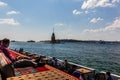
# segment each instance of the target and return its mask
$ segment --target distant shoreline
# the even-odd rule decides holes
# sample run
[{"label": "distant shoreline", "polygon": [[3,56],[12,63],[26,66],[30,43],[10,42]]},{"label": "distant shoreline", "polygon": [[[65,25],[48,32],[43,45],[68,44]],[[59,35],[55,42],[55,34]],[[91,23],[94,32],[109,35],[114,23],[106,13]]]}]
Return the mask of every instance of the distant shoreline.
[{"label": "distant shoreline", "polygon": [[[100,44],[109,43],[120,43],[120,41],[108,41],[98,40],[100,41],[96,40],[81,40],[69,39],[61,39],[56,41],[59,41],[60,43],[71,42],[77,42],[90,43],[102,43]],[[31,40],[25,41],[17,41],[13,40],[10,42],[41,42],[50,43],[52,41],[48,40],[38,41]]]},{"label": "distant shoreline", "polygon": [[[120,41],[108,41],[98,40],[100,41],[94,40],[80,40],[68,39],[62,39],[57,41],[60,41],[61,43],[68,42],[78,42],[91,43],[102,43],[100,44],[109,43],[120,43]],[[47,41],[39,41],[42,42],[50,42],[50,40],[45,40]]]}]

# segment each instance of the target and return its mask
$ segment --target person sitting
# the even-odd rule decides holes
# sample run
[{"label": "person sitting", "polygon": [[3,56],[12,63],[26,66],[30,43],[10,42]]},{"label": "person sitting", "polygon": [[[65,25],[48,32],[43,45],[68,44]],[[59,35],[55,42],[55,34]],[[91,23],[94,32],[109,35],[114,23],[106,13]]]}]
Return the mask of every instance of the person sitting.
[{"label": "person sitting", "polygon": [[71,67],[67,60],[66,59],[62,62],[61,62],[58,64],[61,70],[64,70],[66,72],[70,72],[68,71],[72,68]]},{"label": "person sitting", "polygon": [[113,80],[113,79],[110,72],[106,72],[107,78],[107,80]]},{"label": "person sitting", "polygon": [[57,57],[53,57],[51,63],[52,66],[57,67],[58,66],[58,62],[56,58]]},{"label": "person sitting", "polygon": [[95,78],[95,80],[106,80],[105,74],[103,73],[96,73]]},{"label": "person sitting", "polygon": [[13,63],[14,59],[14,58],[7,49],[9,47],[10,41],[9,39],[5,38],[4,38],[1,43],[1,44],[0,48],[7,58],[8,57]]},{"label": "person sitting", "polygon": [[83,78],[80,72],[75,70],[72,74],[72,75],[76,77],[80,80],[83,80]]},{"label": "person sitting", "polygon": [[23,48],[20,48],[19,51],[19,53],[23,53],[24,52]]},{"label": "person sitting", "polygon": [[10,53],[7,48],[9,47],[10,41],[9,39],[5,38],[4,38],[1,43],[0,48],[0,49],[3,53],[3,56],[4,54],[7,60],[7,57],[10,63],[5,65],[6,66],[1,67],[0,71],[2,79],[2,80],[6,80],[8,77],[12,77],[15,76],[13,65],[14,59],[12,55]]},{"label": "person sitting", "polygon": [[68,69],[70,65],[66,59],[65,59],[63,63],[63,66],[65,70],[69,70]]}]

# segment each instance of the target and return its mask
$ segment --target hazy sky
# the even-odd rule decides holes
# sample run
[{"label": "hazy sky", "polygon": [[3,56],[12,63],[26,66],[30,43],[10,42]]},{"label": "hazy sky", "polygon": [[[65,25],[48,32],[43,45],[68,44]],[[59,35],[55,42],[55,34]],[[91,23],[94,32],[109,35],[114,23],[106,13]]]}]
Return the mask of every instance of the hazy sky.
[{"label": "hazy sky", "polygon": [[53,28],[55,29],[56,37],[58,39],[69,39],[88,40],[119,40],[120,42],[120,0],[0,0],[0,39],[2,39],[6,37],[11,39],[12,40],[24,41],[29,40],[34,40],[38,41],[43,40],[49,40],[51,36]]}]

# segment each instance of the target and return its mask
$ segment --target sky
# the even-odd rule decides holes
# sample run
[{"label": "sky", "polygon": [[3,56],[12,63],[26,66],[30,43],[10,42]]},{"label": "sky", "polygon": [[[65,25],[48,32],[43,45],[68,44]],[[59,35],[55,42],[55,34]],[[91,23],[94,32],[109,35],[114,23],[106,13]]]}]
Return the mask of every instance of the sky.
[{"label": "sky", "polygon": [[33,40],[38,41],[45,40],[49,40],[51,39],[51,35],[53,31],[53,27],[57,39],[68,39],[87,40],[97,40],[116,41],[120,41],[120,0],[0,0],[0,39],[7,38],[11,39],[12,40],[22,41]]}]

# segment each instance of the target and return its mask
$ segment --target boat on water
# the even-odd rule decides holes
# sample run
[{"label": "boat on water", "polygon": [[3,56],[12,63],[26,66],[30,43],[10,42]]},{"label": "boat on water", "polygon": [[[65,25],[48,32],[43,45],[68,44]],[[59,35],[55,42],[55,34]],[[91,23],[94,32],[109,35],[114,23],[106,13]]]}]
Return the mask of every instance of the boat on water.
[{"label": "boat on water", "polygon": [[33,40],[29,40],[26,42],[36,42]]},{"label": "boat on water", "polygon": [[[75,71],[79,72],[82,76],[83,78],[84,76],[84,80],[96,80],[95,77],[96,79],[96,75],[97,73],[97,78],[99,73],[99,78],[101,78],[101,79],[98,79],[101,80],[105,80],[103,79],[102,78],[104,77],[102,76],[106,76],[106,72],[101,71],[103,72],[96,73],[96,70],[91,68],[90,68],[80,65],[74,63],[68,62],[69,66],[66,67],[66,68],[62,66],[63,60],[56,59],[55,57],[51,58],[53,57],[48,57],[40,54],[36,54],[28,52],[25,52],[19,53],[15,51],[11,50],[9,50],[11,54],[15,56],[16,57],[23,57],[32,58],[32,60],[39,60],[40,58],[40,64],[37,66],[32,66],[27,64],[27,63],[21,66],[19,66],[15,67],[15,75],[17,76],[7,78],[7,80],[82,80],[78,78],[80,77],[78,77],[74,75],[73,74],[74,70]],[[120,80],[120,76],[113,74],[111,74],[113,78],[113,80]],[[56,63],[54,64],[53,65],[52,60],[57,60],[57,65]],[[76,75],[78,75],[77,73]]]}]

